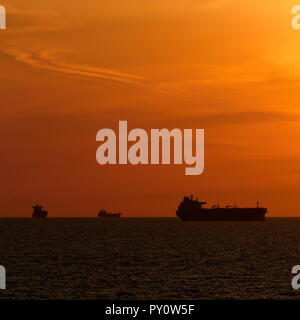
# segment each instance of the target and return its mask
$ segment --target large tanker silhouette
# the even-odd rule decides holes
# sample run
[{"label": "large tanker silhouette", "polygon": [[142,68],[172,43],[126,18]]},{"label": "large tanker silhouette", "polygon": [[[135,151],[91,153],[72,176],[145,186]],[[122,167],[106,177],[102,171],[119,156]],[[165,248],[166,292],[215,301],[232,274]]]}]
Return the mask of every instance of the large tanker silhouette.
[{"label": "large tanker silhouette", "polygon": [[197,200],[198,199],[193,199],[193,196],[185,196],[179,205],[176,213],[179,218],[183,221],[265,221],[265,214],[267,213],[267,209],[259,206],[257,201],[257,207],[249,208],[241,208],[234,206],[219,207],[218,205],[214,206],[211,208],[204,208],[201,206],[206,204],[206,202],[202,202]]}]

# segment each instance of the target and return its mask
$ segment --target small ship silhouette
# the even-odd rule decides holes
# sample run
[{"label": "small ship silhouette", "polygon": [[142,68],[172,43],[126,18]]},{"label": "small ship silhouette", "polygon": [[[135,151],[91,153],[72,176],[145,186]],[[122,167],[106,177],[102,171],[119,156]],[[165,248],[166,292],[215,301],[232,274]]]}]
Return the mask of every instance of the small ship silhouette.
[{"label": "small ship silhouette", "polygon": [[202,205],[204,205],[208,202],[202,202],[197,199],[193,199],[193,196],[185,196],[179,205],[176,214],[182,221],[265,221],[265,215],[267,212],[267,208],[259,207],[259,203],[257,201],[257,206],[252,208],[240,208],[235,206],[227,206],[223,208],[218,205],[215,205],[211,208],[203,208]]},{"label": "small ship silhouette", "polygon": [[101,218],[119,218],[121,217],[121,213],[110,213],[104,210],[100,210],[98,214],[98,217]]},{"label": "small ship silhouette", "polygon": [[32,218],[47,218],[48,212],[45,210],[43,210],[43,206],[36,204],[38,205],[36,205],[32,207],[33,209]]}]

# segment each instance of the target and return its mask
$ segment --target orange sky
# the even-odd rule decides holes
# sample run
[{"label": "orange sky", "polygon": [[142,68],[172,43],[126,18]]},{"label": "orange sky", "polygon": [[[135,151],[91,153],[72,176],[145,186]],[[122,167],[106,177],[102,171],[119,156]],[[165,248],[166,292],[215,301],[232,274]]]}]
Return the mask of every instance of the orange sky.
[{"label": "orange sky", "polygon": [[[211,205],[217,202],[223,205],[235,202],[239,205],[255,205],[258,199],[270,209],[270,216],[287,216],[300,215],[300,205],[298,193],[300,189],[300,112],[298,106],[300,102],[300,32],[290,28],[292,1],[274,0],[266,2],[255,0],[172,0],[112,0],[108,1],[96,0],[76,1],[70,0],[0,0],[7,9],[8,29],[0,32],[0,73],[1,121],[0,130],[1,148],[1,216],[31,216],[31,204],[38,201],[43,204],[52,216],[95,216],[101,207],[111,210],[121,210],[127,216],[174,216],[177,205],[183,195],[193,193]],[[98,166],[95,155],[98,144],[95,140],[96,132],[103,127],[116,128],[119,120],[128,120],[129,128],[205,128],[205,173],[200,176],[184,176],[184,166]]]}]

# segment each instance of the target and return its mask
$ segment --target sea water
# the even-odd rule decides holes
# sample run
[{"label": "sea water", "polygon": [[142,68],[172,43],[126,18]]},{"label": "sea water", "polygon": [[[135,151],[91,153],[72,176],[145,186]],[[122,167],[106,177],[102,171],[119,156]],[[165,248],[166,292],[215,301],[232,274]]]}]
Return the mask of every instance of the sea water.
[{"label": "sea water", "polygon": [[0,219],[0,264],[6,268],[6,290],[0,290],[0,299],[194,299],[259,299],[263,298],[290,299],[300,299],[300,291],[291,289],[292,267],[300,263],[300,219],[269,219],[265,222],[182,222],[176,219],[120,219]]}]

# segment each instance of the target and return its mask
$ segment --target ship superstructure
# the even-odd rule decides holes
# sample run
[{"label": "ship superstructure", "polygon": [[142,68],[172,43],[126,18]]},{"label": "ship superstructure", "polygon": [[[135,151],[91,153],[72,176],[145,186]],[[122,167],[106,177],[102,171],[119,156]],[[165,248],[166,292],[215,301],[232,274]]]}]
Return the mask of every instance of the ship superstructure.
[{"label": "ship superstructure", "polygon": [[38,205],[36,205],[32,207],[33,209],[32,218],[47,218],[48,212],[45,210],[43,210],[43,206],[36,204]]}]

